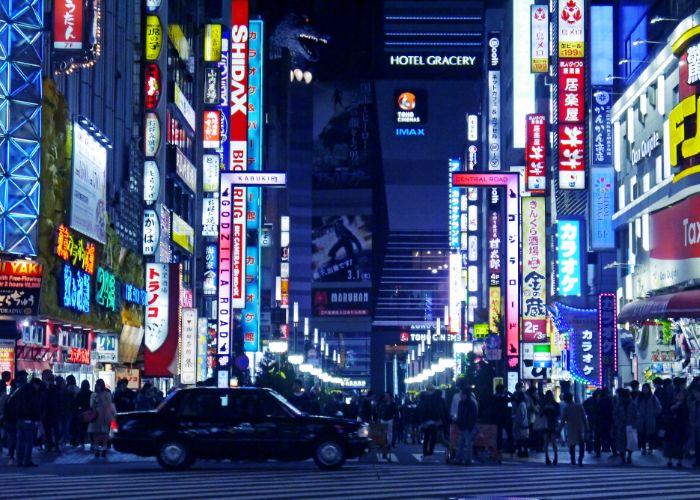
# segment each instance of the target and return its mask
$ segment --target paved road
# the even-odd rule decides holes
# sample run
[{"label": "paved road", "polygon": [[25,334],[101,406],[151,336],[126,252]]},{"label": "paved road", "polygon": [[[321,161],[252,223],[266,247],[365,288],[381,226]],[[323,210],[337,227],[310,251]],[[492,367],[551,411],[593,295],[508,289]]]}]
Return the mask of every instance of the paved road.
[{"label": "paved road", "polygon": [[500,465],[451,466],[439,463],[419,464],[350,462],[339,471],[321,472],[311,463],[247,463],[243,464],[200,462],[186,472],[164,472],[152,460],[103,462],[78,465],[47,463],[35,469],[19,469],[5,466],[0,469],[0,489],[3,498],[62,500],[128,498],[166,499],[217,498],[258,499],[324,499],[331,498],[354,499],[440,499],[502,497],[554,499],[629,498],[697,499],[700,489],[700,474],[688,469],[680,470],[660,468],[561,465],[554,467],[530,463],[507,463]]}]

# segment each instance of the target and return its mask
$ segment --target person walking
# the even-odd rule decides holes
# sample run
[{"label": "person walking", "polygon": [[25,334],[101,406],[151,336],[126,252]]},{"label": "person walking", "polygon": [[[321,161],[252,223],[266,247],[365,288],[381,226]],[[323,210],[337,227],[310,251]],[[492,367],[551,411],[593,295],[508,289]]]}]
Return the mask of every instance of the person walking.
[{"label": "person walking", "polygon": [[384,396],[378,407],[378,421],[386,428],[386,439],[387,445],[383,452],[383,457],[388,458],[388,449],[392,446],[393,440],[393,436],[394,428],[393,430],[394,421],[397,415],[397,406],[391,393],[387,391]]},{"label": "person walking", "polygon": [[59,452],[59,424],[60,402],[59,390],[56,385],[55,378],[51,370],[43,370],[42,377],[43,387],[41,391],[41,407],[42,413],[41,420],[41,424],[43,431],[43,439],[44,451],[47,453],[54,452]]},{"label": "person walking", "polygon": [[637,424],[638,442],[642,455],[651,455],[653,450],[654,440],[656,433],[656,421],[658,416],[661,412],[661,404],[652,391],[649,383],[643,383],[641,391],[636,400],[638,416]]},{"label": "person walking", "polygon": [[688,409],[689,407],[689,429],[691,438],[690,443],[694,450],[694,462],[693,467],[700,467],[700,377],[695,377],[689,388]]},{"label": "person walking", "polygon": [[18,387],[18,378],[21,374],[26,384],[26,372],[23,371],[18,374],[16,378],[10,382],[10,391],[6,400],[1,424],[8,449],[8,465],[15,465],[16,444],[17,436],[16,402],[14,402],[12,396],[16,391]]},{"label": "person walking", "polygon": [[513,429],[513,436],[518,457],[523,458],[528,457],[528,449],[527,444],[529,437],[529,424],[527,406],[524,393],[520,391],[516,391],[513,397],[515,408],[513,415],[513,421],[512,425]]},{"label": "person walking", "polygon": [[596,457],[600,458],[602,452],[608,452],[612,451],[612,444],[611,431],[613,420],[613,402],[608,388],[603,388],[599,394],[596,407],[596,419],[594,423],[595,427],[595,437],[594,446]]},{"label": "person walking", "polygon": [[478,407],[469,387],[465,385],[460,392],[460,399],[458,406],[456,422],[459,432],[456,455],[456,464],[472,465],[473,440],[474,433],[476,429],[478,417]]},{"label": "person walking", "polygon": [[436,391],[433,385],[429,384],[424,392],[420,394],[420,399],[417,410],[422,431],[423,441],[423,460],[425,460],[433,455],[437,439],[438,428],[442,423],[445,415],[444,404],[440,392]]},{"label": "person walking", "polygon": [[[559,427],[560,408],[554,397],[553,391],[549,390],[545,395],[541,413],[546,421],[546,425],[542,432],[543,434],[546,463],[548,465],[552,464],[557,465],[558,461],[558,457],[557,438]],[[554,457],[552,462],[549,456],[549,451],[550,445],[553,449]]]},{"label": "person walking", "polygon": [[[89,381],[83,380],[76,398],[74,416],[76,423],[76,444],[82,449],[85,445],[85,440],[87,432],[88,424],[84,419],[83,416],[90,407],[90,403],[92,394]],[[92,444],[92,439],[90,436],[90,441]]]},{"label": "person walking", "polygon": [[41,407],[40,394],[42,383],[40,379],[34,378],[28,383],[26,383],[27,376],[26,372],[21,371],[18,375],[18,388],[10,399],[10,405],[16,405],[14,409],[16,416],[17,440],[17,467],[33,467],[38,466],[32,460],[33,449],[37,431],[37,425],[41,419]]},{"label": "person walking", "polygon": [[106,449],[111,422],[116,413],[110,392],[106,389],[104,380],[98,379],[95,384],[95,392],[91,395],[90,407],[95,413],[95,417],[88,425],[88,432],[92,434],[93,438],[93,447],[96,458],[102,457],[106,457]]},{"label": "person walking", "polygon": [[623,464],[627,463],[632,464],[632,452],[638,449],[638,443],[636,427],[638,423],[638,414],[636,404],[632,398],[629,389],[619,388],[617,399],[614,405],[613,418],[615,433],[615,449],[620,454]]},{"label": "person walking", "polygon": [[667,464],[668,468],[673,466],[672,462],[675,458],[677,468],[683,467],[682,461],[688,436],[689,420],[689,414],[687,390],[683,387],[677,387],[675,399],[669,409],[669,426],[666,432],[664,445],[665,449],[665,453],[668,460]]},{"label": "person walking", "polygon": [[[496,425],[496,440],[498,459],[499,464],[504,450],[513,453],[513,421],[511,405],[511,396],[506,392],[504,384],[497,384],[496,391],[491,403],[491,415],[490,419],[491,423]],[[504,434],[506,438],[506,442],[504,446]]]},{"label": "person walking", "polygon": [[[585,441],[588,430],[588,423],[585,411],[581,403],[575,402],[571,393],[567,393],[562,397],[566,404],[561,416],[561,424],[566,428],[567,442],[570,454],[571,465],[577,465],[582,466],[585,449]],[[576,459],[575,449],[577,445],[579,446],[578,463]]]}]

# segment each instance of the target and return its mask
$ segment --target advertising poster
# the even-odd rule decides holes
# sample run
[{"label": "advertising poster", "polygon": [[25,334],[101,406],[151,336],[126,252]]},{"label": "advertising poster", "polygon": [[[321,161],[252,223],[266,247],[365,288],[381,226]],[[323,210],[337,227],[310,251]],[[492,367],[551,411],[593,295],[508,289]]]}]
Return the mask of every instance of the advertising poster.
[{"label": "advertising poster", "polygon": [[36,261],[22,260],[0,260],[0,315],[22,315],[33,316],[38,314],[39,302],[42,280],[43,266]]},{"label": "advertising poster", "polygon": [[371,281],[371,266],[372,232],[370,215],[347,215],[345,216],[325,216],[312,218],[312,268],[314,281],[318,282],[341,281]]},{"label": "advertising poster", "polygon": [[15,370],[15,341],[13,340],[0,339],[0,373],[7,371],[12,375],[10,376],[14,378]]},{"label": "advertising poster", "polygon": [[313,315],[320,317],[342,317],[365,316],[370,314],[370,289],[327,288],[313,289]]},{"label": "advertising poster", "polygon": [[649,223],[650,237],[649,265],[651,272],[651,278],[650,289],[658,289],[678,285],[690,280],[697,280],[700,276],[700,195],[694,195],[671,207],[660,210],[651,214]]},{"label": "advertising poster", "polygon": [[350,378],[367,378],[370,370],[370,338],[368,334],[363,332],[344,332],[342,333],[334,333],[326,337],[331,355],[334,349],[338,354],[340,358],[338,372],[338,376]]},{"label": "advertising poster", "polygon": [[371,186],[372,173],[378,165],[379,159],[378,128],[375,113],[375,97],[372,82],[335,82],[331,84],[315,84],[313,128],[314,139],[313,164],[313,189],[367,188]]},{"label": "advertising poster", "polygon": [[77,121],[73,123],[73,161],[71,195],[70,226],[77,231],[101,243],[106,243],[106,184],[107,148],[90,134]]},{"label": "advertising poster", "polygon": [[94,351],[99,362],[116,363],[118,362],[118,338],[116,334],[100,333],[95,336],[96,347]]}]

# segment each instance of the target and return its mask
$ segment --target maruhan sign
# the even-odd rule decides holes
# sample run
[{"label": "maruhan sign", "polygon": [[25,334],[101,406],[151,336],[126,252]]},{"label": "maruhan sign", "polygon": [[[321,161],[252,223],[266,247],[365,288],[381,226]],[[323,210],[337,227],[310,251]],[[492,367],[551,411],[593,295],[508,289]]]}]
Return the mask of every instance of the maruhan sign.
[{"label": "maruhan sign", "polygon": [[430,55],[426,56],[420,55],[392,55],[390,58],[390,66],[465,66],[470,67],[475,65],[477,60],[477,56],[459,56],[455,55],[449,56]]}]

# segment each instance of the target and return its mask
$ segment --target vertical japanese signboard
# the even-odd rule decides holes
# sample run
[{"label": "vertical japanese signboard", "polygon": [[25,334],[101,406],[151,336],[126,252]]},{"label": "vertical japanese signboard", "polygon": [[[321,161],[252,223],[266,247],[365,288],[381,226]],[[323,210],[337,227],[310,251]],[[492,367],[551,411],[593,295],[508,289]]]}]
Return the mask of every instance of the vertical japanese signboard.
[{"label": "vertical japanese signboard", "polygon": [[180,365],[180,383],[188,385],[192,385],[196,383],[197,369],[197,333],[198,313],[196,308],[182,308],[182,315]]},{"label": "vertical japanese signboard", "polygon": [[529,114],[527,117],[527,122],[525,156],[525,176],[526,190],[534,192],[544,192],[546,181],[546,153],[547,127],[545,115],[541,114]]},{"label": "vertical japanese signboard", "polygon": [[[248,161],[247,149],[248,133],[248,45],[249,39],[248,16],[248,0],[232,0],[232,23],[230,43],[230,163],[229,168],[233,171],[242,171],[247,169]],[[230,182],[221,184],[220,190],[230,189],[232,201],[232,227],[233,231],[231,260],[231,308],[240,309],[245,307],[244,285],[246,238],[246,188],[232,185]]]},{"label": "vertical japanese signboard", "polygon": [[581,253],[581,221],[577,219],[564,219],[560,218],[557,223],[557,241],[558,273],[557,278],[558,288],[557,292],[559,296],[579,296],[582,290]]},{"label": "vertical japanese signboard", "polygon": [[590,226],[589,231],[590,235],[589,244],[590,248],[594,250],[611,249],[615,248],[615,234],[612,221],[612,216],[614,212],[614,196],[615,174],[613,166],[607,167],[595,167],[591,169],[590,202],[590,212],[589,216]]},{"label": "vertical japanese signboard", "polygon": [[146,286],[147,298],[144,339],[145,348],[144,353],[144,375],[149,376],[172,376],[171,366],[177,346],[177,339],[175,335],[173,348],[173,341],[170,337],[170,313],[169,308],[171,279],[169,264],[146,263]]},{"label": "vertical japanese signboard", "polygon": [[558,115],[559,123],[582,123],[584,120],[584,61],[576,59],[560,59],[559,63],[558,110]]},{"label": "vertical japanese signboard", "polygon": [[585,10],[584,0],[559,0],[558,7],[558,43],[559,57],[564,58],[584,58],[584,32]]},{"label": "vertical japanese signboard", "polygon": [[490,32],[488,42],[488,65],[488,84],[487,88],[488,92],[488,124],[487,129],[488,133],[487,137],[488,149],[488,170],[501,170],[501,104],[500,81],[500,32]]},{"label": "vertical japanese signboard", "polygon": [[449,242],[450,248],[457,250],[460,248],[460,197],[459,188],[452,187],[452,172],[455,172],[459,170],[460,164],[459,160],[450,159],[448,164],[449,174]]},{"label": "vertical japanese signboard", "polygon": [[[247,187],[246,208],[247,232],[258,235],[246,246],[245,285],[245,307],[242,313],[243,340],[244,350],[248,352],[255,352],[259,350],[260,282],[259,242],[262,187]],[[258,171],[262,170],[263,120],[262,116],[263,94],[263,42],[264,38],[263,21],[252,19],[249,23],[248,66],[248,155],[247,170]]]},{"label": "vertical japanese signboard", "polygon": [[505,244],[505,316],[504,327],[506,339],[506,351],[508,358],[508,367],[513,368],[518,366],[520,347],[520,337],[519,333],[520,319],[520,299],[519,295],[520,281],[519,235],[520,219],[519,214],[520,206],[519,183],[520,174],[512,173],[477,173],[457,172],[452,174],[453,186],[467,188],[491,188],[496,187],[505,188],[506,195],[505,200],[506,217],[504,238]]},{"label": "vertical japanese signboard", "polygon": [[546,271],[545,197],[523,197],[522,202],[522,244],[523,248],[522,271],[522,318],[522,338],[523,342],[539,343],[548,341],[546,334]]},{"label": "vertical japanese signboard", "polygon": [[83,49],[83,0],[54,0],[53,45],[54,49],[63,50],[77,50],[79,51]]},{"label": "vertical japanese signboard", "polygon": [[585,189],[584,145],[585,133],[583,124],[559,124],[559,187],[562,189]]},{"label": "vertical japanese signboard", "polygon": [[549,69],[549,13],[547,5],[531,5],[531,44],[530,61],[532,73],[547,73]]},{"label": "vertical japanese signboard", "polygon": [[612,103],[612,87],[608,86],[592,87],[592,105],[590,120],[591,165],[595,167],[598,166],[613,166],[613,149],[612,142],[613,138],[611,117]]},{"label": "vertical japanese signboard", "polygon": [[604,293],[599,295],[599,303],[598,307],[599,321],[601,368],[601,374],[604,385],[612,381],[613,376],[617,371],[617,322],[616,297],[614,293]]}]

